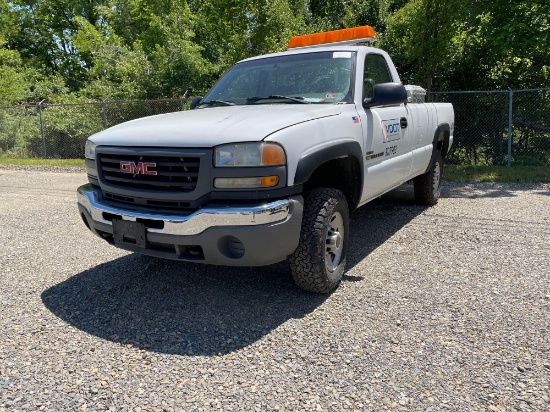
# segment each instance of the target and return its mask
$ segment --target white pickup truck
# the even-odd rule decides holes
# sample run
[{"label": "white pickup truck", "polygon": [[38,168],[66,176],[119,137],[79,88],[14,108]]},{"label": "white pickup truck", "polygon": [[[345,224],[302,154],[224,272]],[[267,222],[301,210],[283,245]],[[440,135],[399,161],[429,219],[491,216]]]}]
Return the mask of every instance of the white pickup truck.
[{"label": "white pickup truck", "polygon": [[343,276],[350,236],[349,215],[351,211],[401,184],[413,180],[417,202],[434,205],[440,196],[443,160],[453,142],[454,114],[451,104],[418,103],[415,96],[408,95],[390,58],[383,50],[362,45],[375,37],[371,27],[363,27],[292,38],[288,51],[246,59],[238,63],[224,75],[206,96],[194,98],[190,110],[138,119],[121,124],[91,136],[86,144],[85,157],[89,183],[78,188],[78,208],[83,221],[92,232],[112,245],[131,251],[162,258],[222,265],[261,266],[288,259],[293,277],[298,286],[311,292],[328,293],[337,287]]}]

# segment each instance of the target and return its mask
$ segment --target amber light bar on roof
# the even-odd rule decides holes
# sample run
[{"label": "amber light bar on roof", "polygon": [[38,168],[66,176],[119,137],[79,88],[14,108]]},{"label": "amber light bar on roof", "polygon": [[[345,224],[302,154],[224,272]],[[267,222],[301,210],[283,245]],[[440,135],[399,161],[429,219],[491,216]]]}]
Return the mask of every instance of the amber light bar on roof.
[{"label": "amber light bar on roof", "polygon": [[358,27],[345,29],[311,34],[291,37],[288,46],[289,49],[293,48],[313,46],[318,46],[331,43],[356,43],[377,41],[377,38],[374,29],[370,26],[360,26]]}]

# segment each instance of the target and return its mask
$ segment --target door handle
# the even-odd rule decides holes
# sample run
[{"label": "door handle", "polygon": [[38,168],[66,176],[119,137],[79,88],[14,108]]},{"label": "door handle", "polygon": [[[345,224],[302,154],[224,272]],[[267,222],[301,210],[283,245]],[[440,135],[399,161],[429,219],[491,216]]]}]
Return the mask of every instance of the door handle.
[{"label": "door handle", "polygon": [[400,120],[400,127],[403,129],[407,128],[408,123],[406,118],[404,117],[403,116]]}]

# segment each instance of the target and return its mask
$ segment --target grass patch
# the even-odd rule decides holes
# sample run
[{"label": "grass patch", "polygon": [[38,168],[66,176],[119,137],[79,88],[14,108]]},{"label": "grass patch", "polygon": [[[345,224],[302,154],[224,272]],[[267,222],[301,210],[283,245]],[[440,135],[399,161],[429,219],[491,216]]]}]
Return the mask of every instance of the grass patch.
[{"label": "grass patch", "polygon": [[454,181],[479,182],[525,183],[550,183],[550,166],[513,166],[510,168],[502,166],[467,166],[445,165],[443,175],[445,180]]},{"label": "grass patch", "polygon": [[85,163],[83,159],[53,159],[31,158],[18,158],[6,157],[0,156],[0,165],[4,165],[45,166],[69,167],[73,166],[80,167],[84,167]]}]

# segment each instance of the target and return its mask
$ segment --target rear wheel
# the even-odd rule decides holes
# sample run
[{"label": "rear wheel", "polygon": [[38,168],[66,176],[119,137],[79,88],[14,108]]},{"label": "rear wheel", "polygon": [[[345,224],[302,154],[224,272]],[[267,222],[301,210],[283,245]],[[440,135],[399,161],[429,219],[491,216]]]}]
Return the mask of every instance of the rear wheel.
[{"label": "rear wheel", "polygon": [[329,188],[317,188],[305,194],[304,199],[304,213],[299,244],[296,250],[289,258],[292,275],[296,284],[303,289],[317,293],[328,293],[334,290],[339,284],[342,278],[345,267],[346,257],[349,235],[349,211],[346,199],[341,191]]},{"label": "rear wheel", "polygon": [[441,193],[442,181],[443,161],[441,153],[437,151],[433,158],[428,172],[413,179],[415,199],[418,203],[426,205],[434,205],[437,203]]}]

